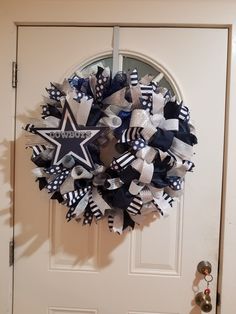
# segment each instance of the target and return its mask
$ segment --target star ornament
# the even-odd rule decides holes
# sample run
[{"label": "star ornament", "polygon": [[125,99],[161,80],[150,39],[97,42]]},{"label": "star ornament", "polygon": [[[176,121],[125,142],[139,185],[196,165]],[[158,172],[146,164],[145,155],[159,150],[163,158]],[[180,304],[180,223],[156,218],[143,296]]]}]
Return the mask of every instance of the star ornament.
[{"label": "star ornament", "polygon": [[82,126],[78,125],[68,103],[65,102],[59,127],[57,128],[35,128],[36,133],[54,146],[55,148],[53,159],[53,164],[58,165],[61,163],[64,156],[69,154],[79,161],[79,163],[87,169],[94,170],[94,165],[90,154],[88,149],[88,145],[95,141],[99,137],[103,134],[106,128],[90,127]]}]

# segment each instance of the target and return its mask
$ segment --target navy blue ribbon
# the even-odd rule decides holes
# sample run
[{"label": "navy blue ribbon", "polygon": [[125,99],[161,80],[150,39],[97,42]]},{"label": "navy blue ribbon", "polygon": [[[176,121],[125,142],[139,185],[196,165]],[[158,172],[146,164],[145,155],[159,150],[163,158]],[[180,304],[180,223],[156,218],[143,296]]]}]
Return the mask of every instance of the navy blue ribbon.
[{"label": "navy blue ribbon", "polygon": [[53,105],[47,104],[42,106],[43,111],[42,112],[42,118],[44,119],[49,116],[53,116],[59,119],[63,118],[62,117],[62,114],[60,110],[59,112],[59,109]]},{"label": "navy blue ribbon", "polygon": [[54,84],[50,83],[51,88],[46,88],[47,93],[48,91],[49,97],[49,98],[54,100],[59,101],[62,96],[65,96],[65,93],[64,93],[57,88]]},{"label": "navy blue ribbon", "polygon": [[168,151],[172,144],[174,136],[174,132],[170,131],[163,130],[159,128],[157,128],[157,131],[150,140],[149,143],[149,145],[155,148],[159,148],[160,149],[164,152]]}]

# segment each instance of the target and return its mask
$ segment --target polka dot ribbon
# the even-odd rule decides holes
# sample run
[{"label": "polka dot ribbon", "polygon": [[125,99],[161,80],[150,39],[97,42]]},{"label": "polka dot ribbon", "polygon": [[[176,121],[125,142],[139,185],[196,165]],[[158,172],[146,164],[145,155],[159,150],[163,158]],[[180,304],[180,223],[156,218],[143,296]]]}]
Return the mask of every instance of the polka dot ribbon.
[{"label": "polka dot ribbon", "polygon": [[96,92],[96,97],[99,102],[102,98],[102,96],[104,92],[106,83],[107,83],[108,79],[108,77],[106,77],[101,74],[101,76],[100,74],[97,80],[97,83],[95,88]]},{"label": "polka dot ribbon", "polygon": [[180,179],[182,178],[175,176],[171,176],[173,177],[168,177],[169,185],[170,188],[177,191],[182,189],[183,179]]},{"label": "polka dot ribbon", "polygon": [[90,207],[91,206],[87,206],[84,212],[83,218],[84,217],[83,221],[83,225],[91,225],[91,224],[93,220],[93,213]]},{"label": "polka dot ribbon", "polygon": [[54,100],[59,101],[62,96],[65,96],[65,94],[58,89],[54,84],[50,83],[51,88],[47,89],[46,87],[46,91],[48,92],[49,96],[49,98]]},{"label": "polka dot ribbon", "polygon": [[46,187],[48,189],[49,193],[53,192],[58,191],[61,185],[69,175],[69,171],[67,168],[63,168],[59,166],[55,166],[55,165],[47,169],[45,169],[45,173],[47,173],[51,175],[54,175],[55,173],[55,177],[53,180],[49,181]]},{"label": "polka dot ribbon", "polygon": [[153,110],[152,106],[153,107],[152,103],[152,99],[149,95],[147,98],[148,99],[142,99],[141,102],[141,108],[151,114],[152,114],[152,108]]},{"label": "polka dot ribbon", "polygon": [[146,145],[147,144],[145,140],[143,139],[138,139],[134,141],[132,141],[132,147],[134,151],[137,151],[144,148]]},{"label": "polka dot ribbon", "polygon": [[55,105],[46,104],[48,105],[43,105],[42,108],[42,118],[44,119],[50,116],[57,117],[55,118],[61,119],[62,115],[61,113]]}]

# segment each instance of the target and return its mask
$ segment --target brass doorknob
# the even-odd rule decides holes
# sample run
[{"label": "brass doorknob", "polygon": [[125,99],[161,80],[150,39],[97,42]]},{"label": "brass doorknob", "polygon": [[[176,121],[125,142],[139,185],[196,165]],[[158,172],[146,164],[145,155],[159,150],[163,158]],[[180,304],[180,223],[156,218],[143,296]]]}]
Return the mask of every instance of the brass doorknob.
[{"label": "brass doorknob", "polygon": [[204,312],[210,312],[212,309],[211,297],[210,296],[208,293],[200,292],[195,296],[195,301],[198,306],[200,306],[201,310]]},{"label": "brass doorknob", "polygon": [[204,275],[206,275],[210,274],[212,270],[212,266],[210,262],[208,261],[201,261],[197,266],[197,268],[198,272]]}]

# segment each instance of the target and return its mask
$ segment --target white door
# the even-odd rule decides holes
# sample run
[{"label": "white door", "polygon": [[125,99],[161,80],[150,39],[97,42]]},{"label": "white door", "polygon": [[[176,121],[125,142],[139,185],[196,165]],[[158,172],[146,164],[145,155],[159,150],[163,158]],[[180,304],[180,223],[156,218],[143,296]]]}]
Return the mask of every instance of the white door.
[{"label": "white door", "polygon": [[132,232],[120,236],[109,232],[105,221],[91,227],[83,227],[75,222],[66,223],[65,218],[65,208],[58,206],[55,202],[50,202],[46,192],[39,191],[31,173],[30,152],[24,148],[25,140],[22,128],[28,117],[39,115],[41,96],[50,81],[58,82],[71,75],[78,66],[100,56],[105,56],[112,52],[112,39],[113,29],[108,27],[19,27],[18,54],[19,79],[17,94],[15,176],[15,237],[14,314],[91,314],[138,314],[154,313],[159,314],[199,314],[199,309],[193,304],[195,285],[198,285],[200,290],[206,287],[202,277],[195,272],[199,260],[208,260],[212,263],[214,280],[211,285],[213,302],[212,313],[216,313],[216,296],[222,173],[227,49],[227,31],[223,29],[171,28],[120,28],[120,52],[162,66],[179,88],[185,102],[189,106],[197,128],[199,142],[194,160],[196,164],[195,172],[187,176],[185,192],[182,200],[176,205],[168,218],[156,220]]}]

